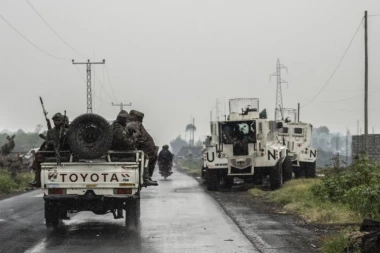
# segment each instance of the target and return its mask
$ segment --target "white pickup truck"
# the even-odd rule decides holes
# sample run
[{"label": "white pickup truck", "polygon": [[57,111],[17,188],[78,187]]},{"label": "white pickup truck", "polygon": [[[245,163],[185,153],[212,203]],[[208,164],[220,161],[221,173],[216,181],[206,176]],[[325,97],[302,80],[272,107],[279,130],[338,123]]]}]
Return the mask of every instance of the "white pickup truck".
[{"label": "white pickup truck", "polygon": [[144,169],[147,169],[148,161],[142,151],[118,151],[110,150],[113,134],[110,124],[101,116],[94,114],[84,114],[79,116],[71,123],[65,136],[66,150],[50,151],[42,149],[37,152],[36,159],[40,164],[41,174],[41,187],[44,194],[46,227],[56,228],[62,219],[68,219],[68,213],[74,213],[82,211],[91,211],[95,214],[100,215],[112,213],[115,219],[124,218],[123,211],[125,209],[125,225],[134,227],[138,226],[140,214],[140,191],[142,186]]},{"label": "white pickup truck", "polygon": [[[74,162],[71,155],[69,161],[60,163],[58,166],[56,162],[43,162],[41,165],[41,186],[44,194],[46,226],[56,228],[62,219],[67,219],[67,213],[75,213],[81,211],[91,211],[96,214],[101,215],[112,212],[115,219],[123,218],[123,210],[125,210],[125,224],[128,226],[137,226],[139,221],[140,211],[140,194],[143,171],[145,166],[144,153],[140,151],[130,152],[114,152],[110,151],[106,154],[105,159],[85,160]],[[40,156],[44,154],[48,155],[49,151],[44,152],[40,151]],[[118,156],[117,161],[113,161],[113,156]]]}]

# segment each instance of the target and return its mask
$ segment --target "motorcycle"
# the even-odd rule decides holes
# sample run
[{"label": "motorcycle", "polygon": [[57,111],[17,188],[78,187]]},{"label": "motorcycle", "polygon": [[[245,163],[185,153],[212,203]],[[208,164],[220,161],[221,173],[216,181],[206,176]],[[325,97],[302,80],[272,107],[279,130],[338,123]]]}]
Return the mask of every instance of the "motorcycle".
[{"label": "motorcycle", "polygon": [[159,174],[165,178],[163,179],[165,179],[171,175],[172,173],[173,175],[172,169],[171,171],[172,167],[172,163],[168,164],[160,163],[158,164],[159,168]]}]

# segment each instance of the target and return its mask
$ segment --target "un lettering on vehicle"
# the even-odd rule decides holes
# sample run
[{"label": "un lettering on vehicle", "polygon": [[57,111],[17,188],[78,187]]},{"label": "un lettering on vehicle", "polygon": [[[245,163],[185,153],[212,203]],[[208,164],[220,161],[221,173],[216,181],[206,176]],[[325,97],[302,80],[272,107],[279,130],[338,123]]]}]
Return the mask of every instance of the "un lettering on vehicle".
[{"label": "un lettering on vehicle", "polygon": [[75,183],[77,182],[86,183],[93,182],[91,183],[100,182],[128,182],[130,177],[129,174],[125,173],[120,173],[121,177],[122,178],[118,177],[117,173],[64,173],[60,173],[58,176],[62,183],[67,182]]},{"label": "un lettering on vehicle", "polygon": [[229,165],[226,163],[216,163],[215,166],[218,167],[224,167]]}]

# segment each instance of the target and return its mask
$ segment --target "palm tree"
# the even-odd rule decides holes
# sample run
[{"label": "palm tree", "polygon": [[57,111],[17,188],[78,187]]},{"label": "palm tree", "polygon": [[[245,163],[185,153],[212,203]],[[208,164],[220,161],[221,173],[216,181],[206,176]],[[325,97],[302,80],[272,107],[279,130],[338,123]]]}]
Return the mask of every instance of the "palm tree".
[{"label": "palm tree", "polygon": [[190,140],[189,142],[190,146],[194,146],[194,133],[196,130],[196,126],[194,124],[194,120],[193,118],[193,122],[191,125],[191,123],[187,125],[185,130],[186,132],[190,132]]}]

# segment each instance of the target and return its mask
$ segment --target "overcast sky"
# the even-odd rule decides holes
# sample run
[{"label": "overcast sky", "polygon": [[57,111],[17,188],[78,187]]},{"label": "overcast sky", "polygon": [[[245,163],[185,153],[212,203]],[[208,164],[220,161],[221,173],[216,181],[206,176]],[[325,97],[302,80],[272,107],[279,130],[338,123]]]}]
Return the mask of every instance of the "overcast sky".
[{"label": "overcast sky", "polygon": [[[110,103],[132,103],[132,108],[146,113],[144,122],[160,146],[167,143],[179,134],[184,135],[185,128],[193,115],[198,130],[196,136],[203,136],[209,133],[210,112],[217,98],[224,103],[230,98],[247,97],[260,97],[260,109],[266,108],[270,118],[274,117],[276,78],[269,79],[269,75],[275,72],[277,58],[288,67],[288,72],[282,71],[282,78],[289,83],[282,85],[284,108],[296,108],[298,102],[305,105],[320,91],[338,64],[360,23],[366,10],[372,15],[380,14],[380,2],[376,0],[280,0],[276,1],[234,0],[152,0],[148,1],[112,0],[30,0],[31,4],[49,24],[77,53],[59,39],[24,0],[1,0],[0,5],[0,14],[24,36],[37,46],[55,57],[49,56],[29,44],[4,21],[0,18],[0,74],[1,80],[0,129],[20,129],[33,130],[37,124],[45,124],[38,97],[42,96],[50,117],[56,112],[66,110],[71,120],[86,111],[86,79],[85,65],[72,65],[71,60],[84,61],[88,58],[94,61],[106,60],[106,65],[93,65],[93,111],[109,119],[114,119],[120,109]],[[301,120],[317,126],[326,125],[333,131],[345,132],[346,126],[355,134],[358,119],[363,127],[364,90],[364,30],[362,25],[345,58],[330,82],[313,102],[301,109]],[[380,102],[380,16],[370,16],[369,21],[369,126],[380,132],[379,106]],[[220,111],[224,110],[224,105],[220,105]]]}]

